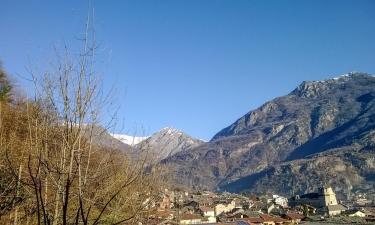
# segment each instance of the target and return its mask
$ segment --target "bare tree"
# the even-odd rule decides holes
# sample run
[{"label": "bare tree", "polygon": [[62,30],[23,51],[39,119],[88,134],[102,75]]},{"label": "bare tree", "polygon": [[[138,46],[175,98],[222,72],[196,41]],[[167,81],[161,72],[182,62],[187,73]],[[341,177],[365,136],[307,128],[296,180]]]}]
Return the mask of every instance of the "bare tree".
[{"label": "bare tree", "polygon": [[[94,70],[94,58],[97,47],[91,26],[91,19],[88,18],[82,42],[83,46],[78,56],[71,55],[66,46],[62,55],[57,54],[56,65],[54,72],[46,72],[41,76],[31,72],[35,86],[35,98],[25,102],[19,111],[23,117],[23,132],[15,137],[21,140],[22,144],[11,144],[6,147],[6,162],[13,177],[12,181],[14,185],[13,195],[14,199],[23,199],[20,203],[13,201],[9,218],[14,224],[43,224],[47,225],[68,224],[133,224],[142,220],[147,213],[158,193],[161,181],[156,175],[159,169],[148,161],[147,153],[144,157],[131,157],[118,150],[98,145],[97,141],[105,130],[98,132],[100,109],[106,107],[108,96],[104,94],[97,75]],[[7,137],[6,142],[12,142]]]}]

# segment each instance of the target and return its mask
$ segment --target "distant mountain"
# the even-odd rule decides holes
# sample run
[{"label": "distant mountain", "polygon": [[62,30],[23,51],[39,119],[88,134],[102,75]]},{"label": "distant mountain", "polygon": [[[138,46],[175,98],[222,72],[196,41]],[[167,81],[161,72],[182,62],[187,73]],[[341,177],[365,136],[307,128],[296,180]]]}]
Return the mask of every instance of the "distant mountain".
[{"label": "distant mountain", "polygon": [[310,81],[302,82],[297,88],[287,95],[275,99],[248,113],[226,128],[217,133],[212,140],[187,151],[180,152],[162,161],[170,168],[172,174],[176,179],[176,183],[193,186],[200,186],[224,190],[241,191],[249,189],[258,192],[270,190],[275,190],[281,193],[290,194],[293,188],[296,193],[314,189],[323,183],[331,183],[344,190],[375,188],[375,154],[374,150],[375,142],[374,136],[375,122],[375,76],[363,73],[350,73],[336,78],[320,81]]},{"label": "distant mountain", "polygon": [[194,138],[177,129],[167,127],[153,134],[146,139],[135,145],[135,149],[144,151],[148,151],[157,161],[159,161],[175,154],[198,146],[204,142]]},{"label": "distant mountain", "polygon": [[138,144],[148,138],[150,136],[132,136],[124,134],[112,134],[113,137],[118,140],[128,145],[133,146]]},{"label": "distant mountain", "polygon": [[111,148],[123,151],[129,151],[131,150],[131,146],[115,138],[110,134],[109,134],[107,130],[99,126],[93,126],[92,128],[90,127],[85,127],[84,130],[84,135],[87,137],[92,137],[92,140],[94,144],[100,146],[108,148]]}]

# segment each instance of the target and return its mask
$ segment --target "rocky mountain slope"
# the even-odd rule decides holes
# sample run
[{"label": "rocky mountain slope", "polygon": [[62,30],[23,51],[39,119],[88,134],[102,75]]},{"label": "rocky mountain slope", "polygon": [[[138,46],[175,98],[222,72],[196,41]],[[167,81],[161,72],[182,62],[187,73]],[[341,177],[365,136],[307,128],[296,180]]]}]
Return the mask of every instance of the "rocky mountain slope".
[{"label": "rocky mountain slope", "polygon": [[196,147],[203,143],[203,141],[194,138],[177,129],[173,128],[166,127],[159,131],[151,135],[151,136],[134,146],[135,147],[135,151],[139,150],[143,151],[147,151],[156,161],[162,160],[177,153]]},{"label": "rocky mountain slope", "polygon": [[353,189],[365,189],[369,185],[374,185],[374,160],[375,96],[375,77],[362,73],[351,73],[333,79],[304,82],[286,96],[280,97],[266,103],[257,109],[249,112],[234,123],[216,134],[211,141],[188,151],[179,152],[163,161],[170,169],[177,183],[236,191],[242,191],[250,188],[255,191],[276,190],[280,193],[290,194],[291,190],[298,192],[316,188],[323,182],[337,184],[347,191]]}]

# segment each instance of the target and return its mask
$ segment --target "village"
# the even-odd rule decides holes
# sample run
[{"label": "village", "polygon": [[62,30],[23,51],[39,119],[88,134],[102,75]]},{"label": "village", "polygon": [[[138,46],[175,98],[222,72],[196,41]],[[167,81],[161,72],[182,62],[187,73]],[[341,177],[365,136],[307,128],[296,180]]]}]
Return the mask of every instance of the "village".
[{"label": "village", "polygon": [[355,223],[362,224],[375,224],[375,208],[374,201],[366,199],[362,194],[357,194],[353,201],[341,201],[336,198],[336,195],[331,186],[325,186],[320,188],[316,192],[300,195],[296,195],[289,198],[275,194],[270,193],[258,196],[251,194],[215,193],[208,191],[194,191],[190,192],[181,190],[176,190],[172,191],[167,189],[161,194],[159,199],[153,205],[154,210],[149,217],[147,224],[154,225],[163,224],[167,225],[184,224],[201,224],[224,225],[257,225],[318,224],[322,223],[337,224]]}]

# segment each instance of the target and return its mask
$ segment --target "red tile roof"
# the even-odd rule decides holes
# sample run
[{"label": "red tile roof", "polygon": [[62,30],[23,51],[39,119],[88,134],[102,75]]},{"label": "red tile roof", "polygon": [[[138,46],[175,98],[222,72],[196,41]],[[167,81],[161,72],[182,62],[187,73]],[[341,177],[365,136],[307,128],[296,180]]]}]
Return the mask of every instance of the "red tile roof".
[{"label": "red tile roof", "polygon": [[203,206],[199,208],[204,212],[214,211],[214,209],[209,207],[208,207]]},{"label": "red tile roof", "polygon": [[263,223],[264,221],[262,218],[258,217],[249,217],[243,220],[247,221],[245,222],[254,223]]},{"label": "red tile roof", "polygon": [[260,215],[260,216],[264,221],[265,222],[286,222],[286,220],[279,217],[274,217],[264,214]]},{"label": "red tile roof", "polygon": [[285,218],[289,218],[293,220],[303,219],[305,216],[301,214],[295,213],[287,213],[285,216]]}]

